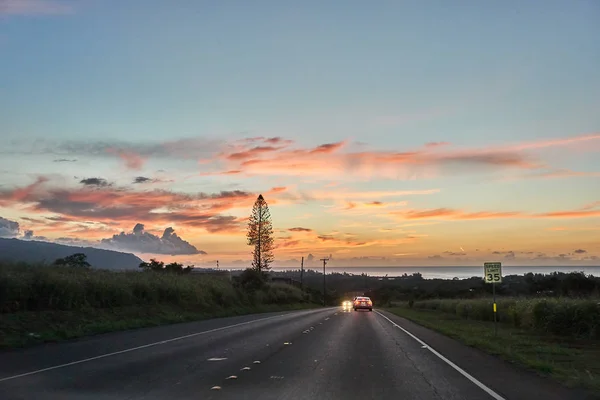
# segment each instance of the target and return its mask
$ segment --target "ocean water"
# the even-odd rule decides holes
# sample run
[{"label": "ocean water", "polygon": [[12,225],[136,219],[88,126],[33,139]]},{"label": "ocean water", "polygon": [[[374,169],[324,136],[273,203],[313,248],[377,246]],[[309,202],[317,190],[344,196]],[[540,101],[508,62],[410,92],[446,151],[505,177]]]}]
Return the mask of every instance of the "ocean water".
[{"label": "ocean water", "polygon": [[[335,272],[340,273],[345,272],[358,275],[365,273],[370,276],[385,276],[392,277],[401,276],[405,273],[409,275],[418,272],[426,279],[450,279],[457,278],[461,279],[475,276],[479,276],[483,277],[483,266],[479,267],[458,267],[449,266],[445,267],[330,267],[325,268],[327,273]],[[537,273],[548,274],[554,272],[582,272],[588,275],[600,276],[600,266],[502,266],[502,273],[504,276],[511,275],[522,275],[530,272]],[[296,270],[300,268],[289,268],[282,267],[273,269],[276,271]],[[319,271],[322,269],[316,268],[310,268]]]}]

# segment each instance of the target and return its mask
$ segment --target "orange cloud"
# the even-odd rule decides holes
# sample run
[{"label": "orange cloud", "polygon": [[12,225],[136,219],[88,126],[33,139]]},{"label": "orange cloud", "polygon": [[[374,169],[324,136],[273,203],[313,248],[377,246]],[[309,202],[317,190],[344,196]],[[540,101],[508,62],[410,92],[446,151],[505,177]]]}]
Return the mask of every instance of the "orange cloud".
[{"label": "orange cloud", "polygon": [[343,190],[335,191],[312,191],[306,194],[311,198],[322,200],[344,200],[377,199],[387,197],[398,197],[418,195],[426,195],[439,193],[441,189],[427,189],[423,190],[415,190],[393,191],[341,191]]},{"label": "orange cloud", "polygon": [[289,231],[294,232],[312,232],[312,229],[299,227],[293,227],[295,228],[290,228]]},{"label": "orange cloud", "polygon": [[304,252],[338,252],[355,248],[362,248],[374,246],[381,247],[395,247],[404,244],[413,243],[418,239],[419,235],[409,235],[401,237],[380,239],[370,239],[360,238],[356,235],[351,233],[332,232],[326,233],[318,233],[306,228],[293,228],[288,230],[294,233],[294,237],[276,241],[278,247],[285,248],[289,251],[301,253]]},{"label": "orange cloud", "polygon": [[537,149],[549,147],[566,146],[574,144],[578,144],[590,141],[600,140],[600,133],[590,133],[592,134],[581,135],[573,137],[554,139],[544,140],[524,143],[512,146],[510,147],[516,150]]},{"label": "orange cloud", "polygon": [[38,177],[34,183],[29,185],[22,188],[17,188],[12,191],[7,192],[4,196],[0,196],[0,205],[7,205],[13,202],[23,202],[27,200],[31,195],[37,191],[39,187],[48,181],[48,178],[44,177]]},{"label": "orange cloud", "polygon": [[[291,141],[281,146],[265,146],[264,138],[251,138],[247,141],[237,141],[227,150],[221,153],[219,159],[227,167],[227,171],[241,171],[249,175],[278,175],[331,177],[364,177],[401,178],[408,179],[435,176],[446,173],[468,173],[474,170],[480,171],[484,168],[530,170],[545,168],[545,163],[526,151],[555,146],[568,146],[600,139],[600,133],[566,138],[547,140],[489,148],[472,148],[460,149],[452,148],[448,142],[432,142],[419,149],[410,151],[389,151],[382,150],[356,151],[356,146],[349,146],[347,141],[325,144],[310,148],[290,147]],[[569,174],[565,171],[556,171],[552,174]],[[539,175],[543,177],[550,173],[546,171]]]},{"label": "orange cloud", "polygon": [[517,217],[523,214],[516,212],[490,212],[486,211],[480,212],[472,212],[470,213],[452,209],[444,208],[438,208],[436,209],[399,211],[393,212],[389,214],[408,220],[421,219],[437,219],[460,220],[488,219]]},{"label": "orange cloud", "polygon": [[379,201],[372,201],[370,202],[361,203],[353,202],[346,202],[344,206],[337,208],[332,208],[331,211],[350,211],[348,210],[363,211],[376,210],[384,208],[404,206],[408,203],[406,202],[390,202],[386,203]]},{"label": "orange cloud", "polygon": [[309,151],[310,154],[329,154],[334,152],[338,150],[344,146],[346,142],[336,142],[338,143],[333,143],[323,144]]},{"label": "orange cloud", "polygon": [[404,220],[420,220],[424,219],[441,220],[467,220],[490,219],[515,218],[572,218],[595,217],[600,217],[600,210],[587,210],[583,209],[577,210],[567,210],[543,213],[537,213],[529,214],[515,211],[501,212],[490,211],[468,212],[447,208],[438,208],[434,209],[418,210],[394,211],[388,214]]},{"label": "orange cloud", "polygon": [[233,153],[226,156],[229,160],[243,160],[258,156],[264,153],[276,151],[282,148],[281,147],[267,146],[257,146],[248,150],[240,152]]},{"label": "orange cloud", "polygon": [[429,142],[425,144],[425,147],[434,148],[434,147],[447,146],[451,144],[448,142]]},{"label": "orange cloud", "polygon": [[547,230],[552,231],[593,231],[600,230],[600,227],[552,227],[547,229]]},{"label": "orange cloud", "polygon": [[574,210],[572,211],[561,211],[553,212],[538,214],[535,216],[542,218],[575,218],[596,217],[600,217],[600,210]]},{"label": "orange cloud", "polygon": [[[27,211],[43,214],[52,214],[61,216],[63,222],[91,220],[95,222],[108,223],[119,222],[121,226],[149,222],[157,224],[180,224],[205,230],[209,232],[236,233],[241,232],[243,219],[221,213],[242,207],[250,210],[256,198],[256,194],[239,190],[221,192],[209,194],[205,193],[185,194],[156,189],[143,191],[138,191],[108,186],[90,188],[86,186],[68,189],[62,189],[40,186],[45,180],[40,178],[37,182],[26,187],[0,191],[0,204],[7,206],[28,204]],[[264,193],[266,195],[282,192],[286,188],[278,187]],[[268,200],[272,204],[277,204],[277,199],[273,198]]]},{"label": "orange cloud", "polygon": [[575,171],[567,169],[553,169],[546,171],[538,172],[530,174],[520,175],[510,177],[502,179],[503,180],[528,179],[552,179],[561,178],[584,177],[600,177],[600,172]]},{"label": "orange cloud", "polygon": [[109,153],[117,155],[125,164],[128,169],[135,170],[140,170],[143,166],[146,160],[142,156],[132,151],[128,151],[120,149],[114,148],[108,148],[105,150]]},{"label": "orange cloud", "polygon": [[226,151],[220,156],[227,166],[226,171],[241,171],[250,175],[280,175],[332,177],[337,176],[341,177],[354,176],[370,177],[375,175],[388,178],[433,176],[443,172],[452,172],[469,171],[475,166],[498,168],[537,169],[543,165],[522,152],[488,149],[454,150],[438,151],[445,143],[428,144],[424,149],[406,152],[384,151],[343,151],[346,142],[324,144],[313,148],[285,148],[258,146],[240,150],[237,143],[231,152]]}]

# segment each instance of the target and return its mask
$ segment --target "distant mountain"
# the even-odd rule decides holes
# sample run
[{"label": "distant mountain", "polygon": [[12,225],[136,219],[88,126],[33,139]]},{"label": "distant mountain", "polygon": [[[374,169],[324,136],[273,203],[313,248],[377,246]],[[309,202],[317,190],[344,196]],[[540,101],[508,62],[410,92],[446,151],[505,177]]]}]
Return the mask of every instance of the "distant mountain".
[{"label": "distant mountain", "polygon": [[70,246],[46,242],[34,241],[28,241],[16,239],[6,239],[0,238],[0,261],[17,261],[34,263],[39,262],[51,263],[58,258],[62,258],[77,253],[84,253],[87,257],[87,261],[95,268],[115,270],[138,270],[139,264],[144,261],[131,253],[126,253],[89,247],[84,247]]}]

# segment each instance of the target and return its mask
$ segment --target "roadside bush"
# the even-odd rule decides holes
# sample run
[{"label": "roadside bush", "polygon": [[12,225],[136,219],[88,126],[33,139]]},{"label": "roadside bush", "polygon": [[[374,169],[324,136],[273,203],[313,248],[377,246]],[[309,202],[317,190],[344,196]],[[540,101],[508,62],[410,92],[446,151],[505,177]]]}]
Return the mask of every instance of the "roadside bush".
[{"label": "roadside bush", "polygon": [[[589,299],[555,298],[539,299],[499,298],[497,302],[497,317],[499,322],[509,324],[519,328],[535,330],[560,336],[579,337],[594,339],[600,338],[600,301]],[[454,314],[461,318],[486,321],[494,321],[492,298],[466,299],[462,300],[444,299],[438,299],[419,301],[414,303],[413,307],[419,309],[432,310]]]},{"label": "roadside bush", "polygon": [[27,311],[106,309],[116,307],[168,305],[198,311],[247,305],[299,303],[305,301],[305,296],[299,289],[285,284],[267,284],[264,275],[248,270],[243,274],[239,283],[235,286],[226,278],[188,274],[173,274],[154,271],[143,272],[139,271],[119,272],[62,266],[52,266],[0,263],[0,313],[9,313]]},{"label": "roadside bush", "polygon": [[304,301],[304,297],[302,291],[292,286],[284,284],[274,283],[276,284],[270,284],[266,293],[266,297],[265,301],[267,304],[290,303],[299,303]]},{"label": "roadside bush", "polygon": [[242,288],[248,292],[252,292],[260,290],[265,288],[267,280],[266,276],[264,273],[251,268],[248,268],[242,272],[242,273],[237,279],[237,281]]}]

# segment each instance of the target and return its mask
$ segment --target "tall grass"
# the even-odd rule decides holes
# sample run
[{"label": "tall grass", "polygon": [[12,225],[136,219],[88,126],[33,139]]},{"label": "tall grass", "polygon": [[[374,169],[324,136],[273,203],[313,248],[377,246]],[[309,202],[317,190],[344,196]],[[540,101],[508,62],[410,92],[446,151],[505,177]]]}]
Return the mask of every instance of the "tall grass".
[{"label": "tall grass", "polygon": [[[596,339],[600,339],[600,299],[546,298],[527,299],[515,298],[499,298],[497,302],[497,318],[500,323],[511,324],[516,327],[540,331],[562,336]],[[441,299],[418,301],[414,303],[413,308],[434,310],[454,314],[462,318],[487,321],[493,321],[494,317],[492,299],[467,299],[461,300]]]},{"label": "tall grass", "polygon": [[80,268],[39,266],[20,264],[0,264],[0,313],[11,313],[23,311],[66,311],[88,309],[106,309],[115,307],[169,305],[196,311],[261,304],[289,304],[303,302],[305,298],[300,290],[291,286],[278,284],[268,285],[262,290],[254,292],[246,292],[237,288],[225,278],[188,274],[182,275],[152,272],[118,272]]}]

